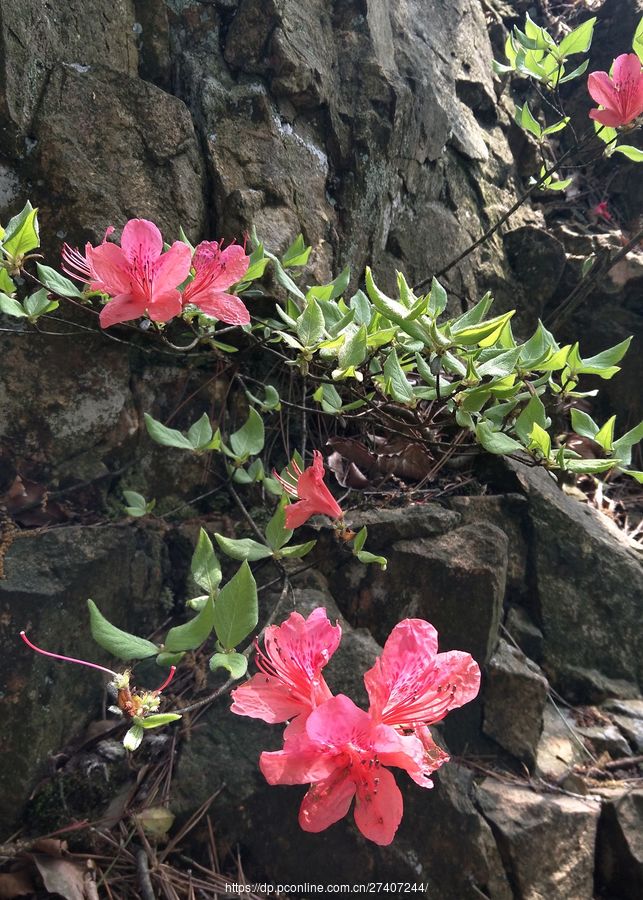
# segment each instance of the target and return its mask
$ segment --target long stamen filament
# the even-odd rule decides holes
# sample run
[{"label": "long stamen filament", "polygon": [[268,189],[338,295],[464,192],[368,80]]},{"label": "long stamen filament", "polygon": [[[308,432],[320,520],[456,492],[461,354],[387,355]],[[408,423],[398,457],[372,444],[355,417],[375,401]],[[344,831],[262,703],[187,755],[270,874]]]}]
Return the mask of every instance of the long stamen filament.
[{"label": "long stamen filament", "polygon": [[170,668],[170,671],[166,679],[159,688],[158,688],[152,693],[156,694],[160,694],[169,684],[172,680],[176,671],[176,666],[172,665]]},{"label": "long stamen filament", "polygon": [[20,636],[24,643],[37,653],[56,659],[89,667],[102,671],[117,678],[119,674],[114,671],[95,663],[75,658],[65,656],[47,651],[38,647],[28,639],[24,630],[20,632]]}]

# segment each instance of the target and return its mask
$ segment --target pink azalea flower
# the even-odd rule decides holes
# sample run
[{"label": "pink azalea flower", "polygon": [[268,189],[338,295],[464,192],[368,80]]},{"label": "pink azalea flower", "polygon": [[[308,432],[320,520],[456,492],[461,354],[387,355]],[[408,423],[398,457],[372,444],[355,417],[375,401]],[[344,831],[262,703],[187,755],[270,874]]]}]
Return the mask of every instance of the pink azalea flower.
[{"label": "pink azalea flower", "polygon": [[285,511],[285,524],[287,529],[294,529],[302,525],[312,516],[318,514],[323,514],[335,519],[343,519],[343,513],[339,505],[323,481],[325,472],[321,453],[317,449],[313,453],[313,464],[302,472],[297,464],[293,461],[288,475],[294,484],[284,479],[275,472],[275,476],[287,493],[291,496],[299,499],[299,502],[290,504]]},{"label": "pink azalea flower", "polygon": [[629,124],[643,113],[643,74],[640,60],[635,53],[619,55],[614,61],[612,78],[604,71],[590,73],[588,80],[588,90],[593,99],[603,108],[590,110],[589,116],[603,125],[614,128]]},{"label": "pink azalea flower", "polygon": [[233,244],[222,250],[217,242],[204,241],[197,246],[192,263],[196,276],[186,287],[183,293],[183,305],[193,304],[210,316],[231,325],[244,325],[250,322],[249,312],[240,298],[225,290],[240,281],[247,271],[249,264],[249,257],[241,245]]},{"label": "pink azalea flower", "polygon": [[381,845],[391,844],[401,819],[403,810],[402,796],[393,776],[384,766],[397,766],[407,771],[420,784],[417,760],[424,752],[417,738],[401,736],[394,728],[377,722],[343,694],[328,700],[310,713],[303,729],[292,735],[286,734],[283,751],[261,753],[260,768],[269,784],[311,784],[300,807],[299,822],[303,830],[318,833],[346,816],[355,797],[354,817],[357,826],[365,837]]},{"label": "pink azalea flower", "polygon": [[131,219],[123,228],[120,246],[106,242],[88,252],[86,257],[92,281],[100,285],[99,289],[112,296],[101,312],[100,321],[102,328],[118,323],[132,320],[144,315],[155,321],[165,322],[182,313],[181,297],[178,287],[188,276],[191,263],[190,247],[179,241],[175,242],[167,252],[163,253],[163,241],[160,231],[153,223],[143,219]]},{"label": "pink azalea flower", "polygon": [[341,638],[341,627],[330,623],[324,608],[317,608],[305,619],[295,611],[281,626],[269,626],[265,632],[263,652],[257,647],[257,665],[260,671],[247,682],[232,692],[233,703],[231,709],[235,713],[261,719],[269,723],[280,723],[296,716],[305,715],[332,696],[321,672],[337,648]]},{"label": "pink azalea flower", "polygon": [[597,218],[601,218],[608,222],[612,222],[613,218],[609,210],[609,207],[607,201],[601,201],[593,207],[591,211]]},{"label": "pink azalea flower", "polygon": [[[85,246],[85,254],[65,243],[62,250],[62,270],[73,278],[89,285],[89,290],[104,291],[103,285],[98,280],[91,261],[91,255],[94,248],[88,241]],[[109,226],[106,230],[102,243],[104,244],[114,231],[114,226]]]},{"label": "pink azalea flower", "polygon": [[458,651],[437,653],[438,637],[436,629],[429,623],[420,619],[406,619],[394,627],[385,644],[382,654],[364,677],[365,684],[370,701],[370,713],[377,721],[406,730],[414,731],[429,749],[432,742],[426,725],[438,722],[451,710],[459,707],[477,697],[480,684],[480,669],[469,653]]}]

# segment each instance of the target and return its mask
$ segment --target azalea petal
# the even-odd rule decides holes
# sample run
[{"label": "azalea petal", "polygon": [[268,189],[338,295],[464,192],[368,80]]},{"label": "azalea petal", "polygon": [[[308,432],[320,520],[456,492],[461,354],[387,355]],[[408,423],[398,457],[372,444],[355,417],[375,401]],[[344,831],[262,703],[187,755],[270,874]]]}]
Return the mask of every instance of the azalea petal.
[{"label": "azalea petal", "polygon": [[266,629],[264,641],[267,656],[281,670],[286,672],[293,682],[303,682],[308,690],[311,686],[319,694],[317,702],[322,702],[330,698],[331,694],[320,673],[322,668],[326,665],[337,648],[341,639],[341,625],[330,623],[326,610],[319,606],[306,618],[294,611],[281,626],[270,626]]},{"label": "azalea petal", "polygon": [[130,264],[136,263],[142,266],[146,264],[154,264],[161,254],[163,247],[163,239],[161,233],[155,224],[145,219],[132,219],[127,222],[123,229],[121,240],[121,246],[126,257]]},{"label": "azalea petal", "polygon": [[197,273],[203,268],[211,263],[219,255],[219,244],[215,241],[202,241],[196,246],[194,256],[191,264]]},{"label": "azalea petal", "polygon": [[145,314],[145,307],[144,303],[141,299],[130,294],[123,294],[113,297],[101,310],[99,318],[101,327],[106,328],[112,325],[136,319]]},{"label": "azalea petal", "polygon": [[153,296],[157,293],[164,293],[176,288],[185,281],[189,274],[191,266],[191,250],[184,242],[176,241],[168,250],[160,256],[154,268],[153,281]]},{"label": "azalea petal", "polygon": [[195,304],[205,313],[219,320],[231,325],[245,325],[250,323],[250,315],[244,303],[237,296],[214,290],[202,291],[189,301]]},{"label": "azalea petal", "polygon": [[323,480],[325,472],[319,451],[315,451],[313,464],[300,475],[297,482],[297,493],[300,499],[310,501],[318,514],[325,514],[332,518],[341,518],[343,514],[341,508],[326,485]]},{"label": "azalea petal", "polygon": [[303,525],[312,516],[317,512],[313,504],[308,500],[302,500],[297,502],[289,504],[285,510],[285,528],[293,530]]},{"label": "azalea petal", "polygon": [[309,740],[305,732],[290,738],[285,742],[283,750],[274,752],[263,752],[260,757],[259,765],[262,772],[269,784],[274,785],[279,784],[283,785],[304,784],[320,781],[332,775],[337,770],[337,762],[335,757],[318,744]]},{"label": "azalea petal", "polygon": [[421,725],[416,727],[414,734],[410,735],[400,736],[402,747],[401,752],[377,752],[381,763],[388,766],[394,766],[404,769],[420,787],[433,788],[432,773],[449,761],[450,756],[435,743],[428,727]]},{"label": "azalea petal", "polygon": [[119,246],[109,243],[104,243],[91,250],[91,266],[97,278],[102,284],[106,293],[114,295],[131,293],[132,289],[128,262],[123,251]]},{"label": "azalea petal", "polygon": [[181,296],[179,291],[174,289],[159,296],[153,296],[152,300],[147,302],[147,313],[152,321],[163,322],[168,322],[173,318],[181,314],[182,310]]},{"label": "azalea petal", "polygon": [[242,280],[248,269],[249,265],[249,258],[242,246],[236,244],[232,244],[220,252],[216,261],[219,271],[212,285],[220,290],[227,288],[236,283]]},{"label": "azalea petal", "polygon": [[393,776],[387,769],[379,768],[377,775],[365,785],[361,783],[357,785],[357,793],[354,814],[356,825],[365,837],[380,845],[387,845],[392,842],[402,817],[403,809],[403,803],[402,796]]},{"label": "azalea petal", "polygon": [[253,677],[247,682],[234,690],[231,695],[233,700],[231,711],[237,714],[260,719],[271,724],[283,723],[292,717],[310,711],[312,705],[303,703],[301,699],[292,695],[292,689],[277,677],[259,673]]},{"label": "azalea petal", "polygon": [[613,68],[613,80],[617,89],[621,90],[629,84],[635,85],[641,75],[641,62],[635,53],[620,54],[614,61]]},{"label": "azalea petal", "polygon": [[417,692],[436,655],[438,646],[438,635],[436,629],[427,621],[420,619],[405,619],[394,627],[386,641],[381,655],[370,670],[363,676],[370,703],[371,712],[378,716],[382,716],[387,706],[399,704],[412,698]]},{"label": "azalea petal", "polygon": [[340,694],[331,698],[319,706],[311,713],[306,722],[306,732],[311,740],[321,743],[327,746],[341,749],[347,744],[358,747],[368,747],[372,745],[373,731],[376,726],[369,714],[357,707],[351,699],[344,695]]},{"label": "azalea petal", "polygon": [[299,824],[303,831],[317,833],[322,831],[341,819],[348,813],[356,788],[354,781],[350,778],[347,770],[343,769],[324,780],[312,785],[302,801],[299,814]]},{"label": "azalea petal", "polygon": [[623,124],[623,116],[621,112],[608,109],[592,109],[589,113],[589,117],[607,127],[617,127]]},{"label": "azalea petal", "polygon": [[591,73],[588,77],[587,87],[591,96],[599,105],[612,108],[617,107],[618,101],[618,93],[615,88],[614,83],[607,73],[603,71]]}]

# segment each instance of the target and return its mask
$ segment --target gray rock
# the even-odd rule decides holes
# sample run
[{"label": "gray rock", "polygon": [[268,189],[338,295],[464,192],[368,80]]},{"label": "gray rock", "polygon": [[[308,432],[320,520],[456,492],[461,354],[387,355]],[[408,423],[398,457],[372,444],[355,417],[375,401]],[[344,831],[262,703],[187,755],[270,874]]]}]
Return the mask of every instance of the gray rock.
[{"label": "gray rock", "polygon": [[611,724],[597,725],[588,726],[576,725],[576,730],[578,734],[589,746],[596,755],[607,753],[614,759],[625,757],[631,753],[631,748],[620,729]]},{"label": "gray rock", "polygon": [[581,800],[567,796],[540,795],[526,788],[486,778],[478,788],[478,804],[484,815],[491,824],[517,900],[570,900],[590,900],[593,896],[593,875],[595,842],[601,802],[596,799]]},{"label": "gray rock", "polygon": [[[640,627],[640,598],[643,594],[643,569],[640,561],[626,545],[617,529],[610,529],[594,511],[566,496],[544,471],[529,469],[517,463],[512,464],[528,495],[533,533],[533,556],[543,634],[543,667],[556,687],[564,692],[570,690],[566,678],[577,669],[595,669],[608,678],[637,682],[643,673],[643,637]],[[595,703],[597,698],[577,696],[569,699]]]},{"label": "gray rock", "polygon": [[506,629],[512,640],[516,642],[525,655],[536,662],[540,661],[542,655],[543,635],[541,630],[536,626],[523,608],[512,606],[508,611],[505,624]]},{"label": "gray rock", "polygon": [[571,772],[574,765],[591,762],[592,758],[575,729],[575,721],[571,714],[563,708],[557,708],[550,702],[545,708],[543,716],[543,728],[536,755],[536,774],[551,783],[560,783]]},{"label": "gray rock", "polygon": [[460,515],[436,503],[426,503],[401,508],[375,509],[348,514],[348,521],[351,528],[357,530],[366,525],[368,530],[367,545],[376,552],[386,552],[389,547],[398,541],[416,539],[441,535],[457,527],[460,522]]},{"label": "gray rock", "polygon": [[501,638],[498,646],[485,671],[483,731],[514,756],[532,766],[535,760],[536,750],[542,732],[543,712],[547,697],[548,683],[539,668],[519,651]]},{"label": "gray rock", "polygon": [[604,803],[599,827],[597,845],[597,884],[607,896],[612,896],[628,900],[638,900],[643,893],[643,791],[639,789],[620,791],[620,796],[611,799]]}]

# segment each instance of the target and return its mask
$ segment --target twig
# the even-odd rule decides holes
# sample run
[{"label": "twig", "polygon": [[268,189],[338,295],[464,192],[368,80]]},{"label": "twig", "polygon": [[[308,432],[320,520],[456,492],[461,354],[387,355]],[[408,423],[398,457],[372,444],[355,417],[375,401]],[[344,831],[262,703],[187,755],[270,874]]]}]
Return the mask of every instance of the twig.
[{"label": "twig", "polygon": [[152,884],[150,876],[147,853],[142,848],[136,851],[136,866],[139,886],[144,900],[156,900],[156,896]]}]

